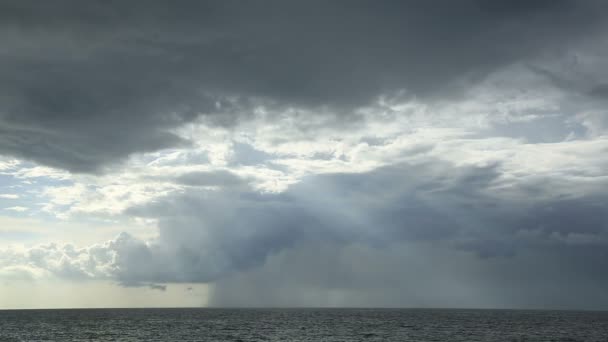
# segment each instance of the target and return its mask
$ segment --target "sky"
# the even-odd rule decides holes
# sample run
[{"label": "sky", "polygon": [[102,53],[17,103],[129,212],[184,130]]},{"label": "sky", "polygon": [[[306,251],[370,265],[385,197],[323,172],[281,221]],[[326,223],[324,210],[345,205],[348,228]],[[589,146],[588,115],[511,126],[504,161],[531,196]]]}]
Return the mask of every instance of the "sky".
[{"label": "sky", "polygon": [[500,0],[206,1],[58,1],[8,0],[0,4],[0,308],[233,306],[237,307],[407,307],[608,309],[608,2],[597,0]]}]

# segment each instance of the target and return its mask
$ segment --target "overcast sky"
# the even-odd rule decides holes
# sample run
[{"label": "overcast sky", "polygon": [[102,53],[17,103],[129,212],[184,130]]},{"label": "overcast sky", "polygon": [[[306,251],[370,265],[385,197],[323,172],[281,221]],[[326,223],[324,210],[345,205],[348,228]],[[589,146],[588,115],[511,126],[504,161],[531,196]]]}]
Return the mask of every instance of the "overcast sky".
[{"label": "overcast sky", "polygon": [[0,5],[0,308],[136,306],[355,306],[608,309],[608,3],[600,0],[322,1],[59,1],[7,0]]}]

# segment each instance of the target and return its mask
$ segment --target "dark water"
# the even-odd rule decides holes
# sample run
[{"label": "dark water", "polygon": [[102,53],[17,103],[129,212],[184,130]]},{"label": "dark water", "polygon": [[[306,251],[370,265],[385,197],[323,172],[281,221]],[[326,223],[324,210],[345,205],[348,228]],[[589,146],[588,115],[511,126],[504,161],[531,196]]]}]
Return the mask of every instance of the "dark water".
[{"label": "dark water", "polygon": [[379,309],[220,309],[97,309],[91,310],[44,310],[0,311],[0,341],[608,341],[608,312],[525,311],[493,310],[401,310]]}]

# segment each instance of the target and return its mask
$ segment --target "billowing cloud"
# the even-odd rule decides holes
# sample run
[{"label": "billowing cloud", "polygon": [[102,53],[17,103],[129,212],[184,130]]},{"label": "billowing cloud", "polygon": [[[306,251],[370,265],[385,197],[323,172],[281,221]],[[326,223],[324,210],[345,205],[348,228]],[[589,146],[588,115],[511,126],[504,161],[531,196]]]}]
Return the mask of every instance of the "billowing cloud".
[{"label": "billowing cloud", "polygon": [[[509,307],[513,303],[530,306],[569,306],[576,302],[576,292],[567,295],[566,288],[587,288],[593,284],[607,285],[608,279],[601,276],[608,245],[608,198],[601,190],[607,185],[603,176],[580,180],[575,173],[522,182],[507,191],[508,171],[498,164],[472,167],[455,167],[442,162],[415,165],[399,164],[357,174],[331,174],[307,177],[284,192],[263,194],[253,191],[226,187],[220,190],[192,188],[184,193],[172,195],[147,205],[132,208],[130,214],[159,220],[160,234],[156,240],[145,242],[126,234],[104,244],[81,249],[70,246],[42,246],[28,250],[17,265],[62,277],[112,279],[128,286],[154,286],[159,283],[217,283],[213,299],[217,305],[305,305],[308,293],[321,306],[324,297],[333,294],[334,305],[370,305],[374,304],[441,306],[443,302],[461,306],[470,301],[476,305]],[[450,290],[435,286],[446,297],[414,296],[425,291],[430,283],[456,277],[462,281]],[[596,191],[566,196],[552,182],[566,183],[566,187],[578,187],[580,182],[592,182]],[[511,291],[507,287],[525,281],[534,272],[547,272],[547,279],[535,279],[529,291]],[[499,286],[485,297],[474,297],[474,289]],[[357,296],[369,295],[382,289],[389,291],[382,296],[349,301]],[[528,258],[548,258],[544,259],[545,271],[537,264],[527,267]],[[530,299],[548,285],[555,290],[542,298]],[[561,286],[554,284],[574,274],[578,276]],[[506,277],[516,277],[503,284],[494,283]],[[451,260],[442,268],[443,257]],[[598,287],[595,294],[606,296]],[[243,293],[253,298],[243,301]],[[593,306],[594,302],[588,301],[583,304]]]}]

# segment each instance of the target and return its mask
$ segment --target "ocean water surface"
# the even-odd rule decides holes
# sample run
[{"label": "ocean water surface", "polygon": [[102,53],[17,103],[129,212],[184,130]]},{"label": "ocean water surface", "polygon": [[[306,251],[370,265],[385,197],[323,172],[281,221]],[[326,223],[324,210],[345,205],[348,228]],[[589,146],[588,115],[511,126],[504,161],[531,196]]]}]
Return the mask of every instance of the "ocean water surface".
[{"label": "ocean water surface", "polygon": [[390,309],[76,309],[72,310],[10,310],[0,311],[0,341],[608,341],[608,312],[539,311],[496,310]]}]

